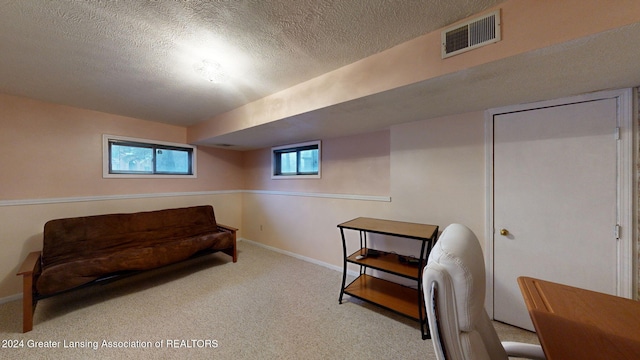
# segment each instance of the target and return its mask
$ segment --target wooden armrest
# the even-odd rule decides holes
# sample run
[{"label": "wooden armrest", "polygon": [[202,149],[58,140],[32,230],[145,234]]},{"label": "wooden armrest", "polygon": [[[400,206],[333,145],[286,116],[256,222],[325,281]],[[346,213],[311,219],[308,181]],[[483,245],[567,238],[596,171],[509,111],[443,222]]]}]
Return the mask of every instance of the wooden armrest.
[{"label": "wooden armrest", "polygon": [[217,224],[217,227],[224,231],[232,232],[234,233],[238,231],[238,230],[239,229],[235,228],[225,225],[221,224]]},{"label": "wooden armrest", "polygon": [[231,256],[233,260],[234,263],[237,262],[237,254],[236,237],[236,233],[238,229],[226,225],[220,224],[218,222],[217,226],[221,231],[230,232],[233,236],[233,247],[229,249],[223,250],[223,252]]},{"label": "wooden armrest", "polygon": [[23,275],[23,332],[31,331],[33,326],[33,315],[37,302],[37,301],[34,297],[34,277],[38,275],[41,270],[40,267],[40,263],[41,251],[36,251],[28,254],[28,255],[22,264],[17,275]]},{"label": "wooden armrest", "polygon": [[18,275],[32,275],[36,270],[38,266],[40,261],[41,251],[35,251],[37,252],[32,252],[28,254],[28,255],[23,262],[17,274]]}]

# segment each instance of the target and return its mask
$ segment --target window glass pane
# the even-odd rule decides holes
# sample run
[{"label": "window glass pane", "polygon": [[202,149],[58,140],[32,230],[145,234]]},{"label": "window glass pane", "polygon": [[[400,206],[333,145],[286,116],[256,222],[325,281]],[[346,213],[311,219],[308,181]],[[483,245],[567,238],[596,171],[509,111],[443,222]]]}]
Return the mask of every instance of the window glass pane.
[{"label": "window glass pane", "polygon": [[111,144],[111,170],[115,172],[130,172],[153,173],[153,149],[151,148],[128,146],[124,146],[116,144]]},{"label": "window glass pane", "polygon": [[168,173],[189,174],[189,151],[179,150],[158,149],[156,152],[156,171],[162,173]]},{"label": "window glass pane", "polygon": [[285,174],[288,173],[294,173],[294,175],[297,171],[297,153],[295,152],[289,152],[285,153],[281,153],[281,173]]},{"label": "window glass pane", "polygon": [[299,152],[300,156],[300,166],[299,173],[318,173],[318,149],[312,149],[310,150],[304,150]]},{"label": "window glass pane", "polygon": [[174,143],[156,143],[142,139],[128,138],[103,135],[103,157],[107,163],[103,165],[103,177],[123,178],[127,177],[142,178],[151,175],[157,175],[170,178],[187,177],[196,177],[196,148],[190,145]]},{"label": "window glass pane", "polygon": [[320,141],[309,141],[311,142],[274,147],[272,149],[272,179],[283,178],[293,178],[298,177],[303,178],[320,178],[320,170],[321,166],[320,161],[321,156]]}]

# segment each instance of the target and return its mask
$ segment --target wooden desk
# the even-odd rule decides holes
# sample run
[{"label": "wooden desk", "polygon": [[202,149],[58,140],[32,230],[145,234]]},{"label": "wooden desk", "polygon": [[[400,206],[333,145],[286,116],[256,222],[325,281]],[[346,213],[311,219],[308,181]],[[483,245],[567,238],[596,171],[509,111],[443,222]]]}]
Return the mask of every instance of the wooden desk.
[{"label": "wooden desk", "polygon": [[548,360],[570,359],[640,359],[640,302],[624,298],[527,277],[519,277],[518,282],[522,293],[545,354]]}]

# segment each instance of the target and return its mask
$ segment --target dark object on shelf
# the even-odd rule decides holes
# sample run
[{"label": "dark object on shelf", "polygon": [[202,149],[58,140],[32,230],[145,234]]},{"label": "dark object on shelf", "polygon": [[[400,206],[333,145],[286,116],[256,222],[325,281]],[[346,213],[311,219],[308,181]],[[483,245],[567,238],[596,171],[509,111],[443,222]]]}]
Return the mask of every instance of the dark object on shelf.
[{"label": "dark object on shelf", "polygon": [[369,257],[379,257],[381,253],[377,250],[373,249],[366,249],[366,256]]},{"label": "dark object on shelf", "polygon": [[415,266],[418,266],[420,263],[420,259],[410,256],[408,256],[398,255],[398,260],[400,263],[407,264]]}]

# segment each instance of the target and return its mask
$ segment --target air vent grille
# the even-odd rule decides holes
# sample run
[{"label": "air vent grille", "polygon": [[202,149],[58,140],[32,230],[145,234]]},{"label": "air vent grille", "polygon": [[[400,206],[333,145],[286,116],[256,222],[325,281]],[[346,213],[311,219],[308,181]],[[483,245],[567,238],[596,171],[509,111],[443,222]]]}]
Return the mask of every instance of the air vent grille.
[{"label": "air vent grille", "polygon": [[482,17],[473,19],[465,23],[447,29],[442,32],[442,58],[446,58],[481,46],[500,41],[500,11],[498,10]]}]

